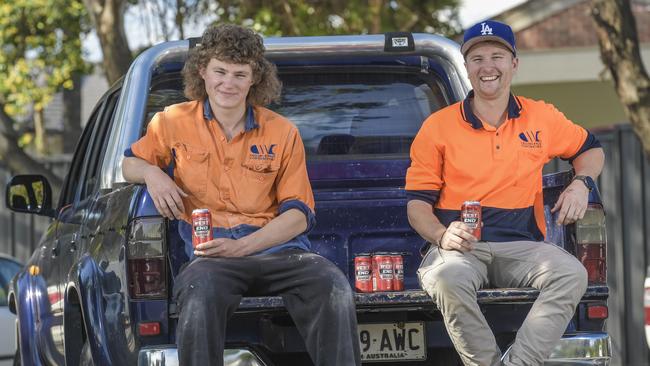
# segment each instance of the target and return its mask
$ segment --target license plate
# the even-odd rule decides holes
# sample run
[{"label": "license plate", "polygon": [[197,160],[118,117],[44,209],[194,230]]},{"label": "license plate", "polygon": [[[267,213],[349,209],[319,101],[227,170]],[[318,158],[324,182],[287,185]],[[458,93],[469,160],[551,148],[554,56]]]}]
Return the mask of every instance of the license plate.
[{"label": "license plate", "polygon": [[424,331],[424,324],[420,322],[397,323],[363,324],[358,324],[358,328],[361,353],[361,358],[363,362],[403,361],[420,360],[426,359],[426,347]]}]

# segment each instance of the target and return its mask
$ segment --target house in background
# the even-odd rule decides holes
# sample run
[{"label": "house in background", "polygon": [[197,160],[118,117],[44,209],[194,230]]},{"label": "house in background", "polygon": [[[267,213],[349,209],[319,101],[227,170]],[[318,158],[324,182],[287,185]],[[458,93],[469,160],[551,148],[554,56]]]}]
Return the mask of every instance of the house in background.
[{"label": "house in background", "polygon": [[[511,25],[515,33],[520,64],[518,72],[513,81],[513,89],[515,93],[535,99],[540,99],[556,105],[568,118],[588,128],[606,126],[627,121],[623,108],[615,92],[611,78],[601,59],[594,21],[591,15],[592,8],[589,0],[530,0],[491,18]],[[650,0],[632,0],[632,7],[636,22],[642,57],[646,71],[650,71]]]}]

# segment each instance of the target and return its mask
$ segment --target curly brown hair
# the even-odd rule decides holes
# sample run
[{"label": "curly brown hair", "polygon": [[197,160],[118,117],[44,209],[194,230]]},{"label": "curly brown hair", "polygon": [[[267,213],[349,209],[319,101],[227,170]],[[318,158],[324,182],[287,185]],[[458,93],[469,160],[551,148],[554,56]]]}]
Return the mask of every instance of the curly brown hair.
[{"label": "curly brown hair", "polygon": [[201,43],[191,50],[182,71],[185,95],[188,99],[203,101],[207,96],[204,81],[200,74],[200,70],[205,68],[212,58],[225,62],[237,64],[247,64],[251,66],[253,77],[253,84],[250,89],[247,98],[247,102],[252,105],[267,105],[279,99],[281,88],[281,83],[278,78],[276,66],[264,57],[265,48],[262,37],[251,30],[240,26],[229,24],[220,25],[212,26],[205,30],[202,36]]}]

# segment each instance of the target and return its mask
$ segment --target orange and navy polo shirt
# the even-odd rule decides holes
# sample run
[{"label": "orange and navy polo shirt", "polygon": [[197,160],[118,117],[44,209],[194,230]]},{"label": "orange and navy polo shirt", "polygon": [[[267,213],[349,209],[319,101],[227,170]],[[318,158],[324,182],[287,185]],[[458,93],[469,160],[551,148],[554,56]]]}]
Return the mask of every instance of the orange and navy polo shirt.
[{"label": "orange and navy polo shirt", "polygon": [[545,234],[545,225],[542,190],[542,169],[545,163],[556,157],[571,161],[583,152],[601,145],[594,135],[569,120],[551,104],[510,94],[507,120],[497,128],[483,122],[471,111],[470,102],[474,95],[472,90],[465,100],[454,104],[434,113],[425,120],[411,147],[411,164],[407,172],[405,189],[409,200],[414,199],[426,201],[434,205],[434,213],[445,226],[460,219],[460,210],[464,201],[476,200],[481,202],[483,219],[482,240],[499,242],[522,240],[543,241]]},{"label": "orange and navy polo shirt", "polygon": [[248,107],[244,131],[228,140],[213,115],[207,98],[204,102],[192,101],[169,106],[154,116],[148,125],[146,134],[132,145],[125,155],[138,157],[164,169],[173,164],[173,180],[189,196],[182,199],[185,209],[181,219],[191,223],[191,211],[197,208],[208,208],[212,215],[212,227],[233,228],[242,225],[261,227],[283,212],[293,208],[299,209],[306,215],[308,224],[307,232],[314,226],[314,199],[306,169],[304,146],[298,130],[289,120],[274,112],[260,106]]}]

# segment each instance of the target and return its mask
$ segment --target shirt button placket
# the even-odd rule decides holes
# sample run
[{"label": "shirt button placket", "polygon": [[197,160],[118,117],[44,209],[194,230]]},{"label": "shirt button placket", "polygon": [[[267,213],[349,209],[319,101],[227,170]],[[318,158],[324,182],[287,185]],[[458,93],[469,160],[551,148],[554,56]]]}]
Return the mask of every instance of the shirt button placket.
[{"label": "shirt button placket", "polygon": [[501,132],[497,130],[495,133],[495,137],[494,141],[495,141],[494,151],[495,155],[500,157],[502,154],[501,155],[502,147],[502,143]]}]

